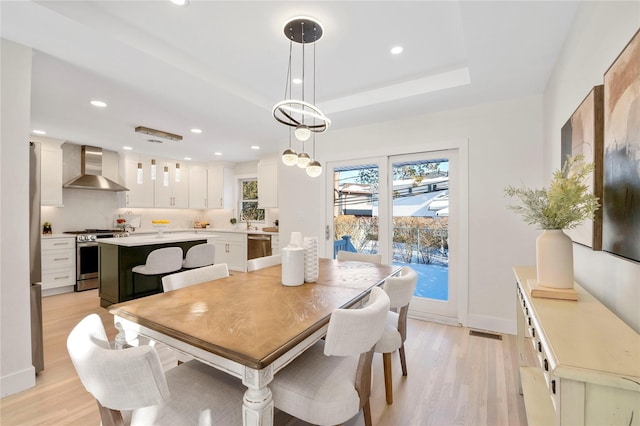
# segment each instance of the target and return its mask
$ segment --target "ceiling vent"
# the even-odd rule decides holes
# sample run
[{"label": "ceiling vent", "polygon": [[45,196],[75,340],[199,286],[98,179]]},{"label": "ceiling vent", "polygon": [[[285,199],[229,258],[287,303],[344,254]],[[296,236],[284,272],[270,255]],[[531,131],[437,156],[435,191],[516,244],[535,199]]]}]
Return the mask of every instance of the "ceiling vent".
[{"label": "ceiling vent", "polygon": [[162,138],[178,141],[182,140],[184,138],[180,135],[174,134],[167,132],[141,126],[135,127],[135,132],[149,135]]}]

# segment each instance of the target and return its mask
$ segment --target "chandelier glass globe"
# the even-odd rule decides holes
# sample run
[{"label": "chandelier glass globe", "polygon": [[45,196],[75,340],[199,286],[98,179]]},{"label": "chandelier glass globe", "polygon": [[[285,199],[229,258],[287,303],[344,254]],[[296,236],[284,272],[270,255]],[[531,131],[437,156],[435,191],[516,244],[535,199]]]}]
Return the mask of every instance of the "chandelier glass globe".
[{"label": "chandelier glass globe", "polygon": [[281,158],[283,163],[288,166],[292,166],[297,164],[298,160],[298,154],[293,150],[289,148],[284,151]]},{"label": "chandelier glass globe", "polygon": [[297,162],[297,166],[300,168],[306,168],[307,166],[311,161],[311,159],[308,154],[307,154],[303,152],[303,153],[298,154]]},{"label": "chandelier glass globe", "polygon": [[322,173],[322,166],[318,161],[314,160],[307,165],[306,170],[307,175],[311,177],[317,177],[321,175]]},{"label": "chandelier glass globe", "polygon": [[308,140],[311,135],[311,131],[308,126],[304,125],[305,124],[301,124],[297,126],[296,127],[294,133],[296,138],[300,141],[304,141]]}]

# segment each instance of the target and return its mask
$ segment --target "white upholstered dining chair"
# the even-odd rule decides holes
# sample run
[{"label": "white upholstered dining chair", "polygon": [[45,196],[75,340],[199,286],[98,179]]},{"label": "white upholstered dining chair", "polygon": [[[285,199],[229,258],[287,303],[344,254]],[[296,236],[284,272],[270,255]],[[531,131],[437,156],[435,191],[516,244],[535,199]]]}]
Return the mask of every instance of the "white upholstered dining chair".
[{"label": "white upholstered dining chair", "polygon": [[371,426],[371,415],[369,398],[371,389],[371,365],[374,346],[381,336],[384,329],[389,305],[389,298],[381,288],[374,287],[371,292],[368,304],[360,309],[337,309],[331,315],[325,340],[321,340],[304,352],[276,375],[270,384],[275,407],[304,421],[320,425],[334,425],[342,423],[359,413],[363,409],[366,426]]},{"label": "white upholstered dining chair", "polygon": [[398,275],[386,279],[382,289],[388,294],[390,301],[390,310],[387,316],[387,324],[381,338],[375,346],[375,352],[383,354],[383,364],[385,384],[385,391],[387,404],[393,404],[393,399],[392,372],[391,363],[391,353],[398,349],[400,358],[403,376],[407,376],[406,360],[404,347],[404,343],[406,339],[406,325],[408,308],[416,287],[418,276],[415,270],[405,265]]},{"label": "white upholstered dining chair", "polygon": [[336,259],[340,261],[357,261],[374,263],[378,263],[378,264],[382,263],[382,254],[373,254],[361,253],[345,251],[340,250],[337,253]]},{"label": "white upholstered dining chair", "polygon": [[248,272],[261,269],[272,266],[281,264],[281,257],[280,253],[275,255],[267,256],[251,259],[247,261],[247,268]]},{"label": "white upholstered dining chair", "polygon": [[[217,264],[186,270],[163,276],[162,281],[163,292],[167,292],[209,281],[220,279],[229,276],[228,267],[226,263],[221,263]],[[172,352],[179,364],[187,362],[194,358],[187,355],[169,348],[165,345],[155,343],[164,356],[166,350]],[[172,363],[171,359],[166,363]]]},{"label": "white upholstered dining chair", "polygon": [[211,265],[187,270],[168,275],[162,276],[162,284],[164,292],[175,290],[193,285],[230,276],[229,275],[228,267],[226,263],[218,263],[220,264]]},{"label": "white upholstered dining chair", "polygon": [[188,249],[183,260],[182,267],[186,269],[198,268],[215,264],[214,263],[215,255],[215,245],[206,243],[204,244],[197,244]]},{"label": "white upholstered dining chair", "polygon": [[133,347],[121,350],[111,350],[100,316],[92,314],[80,321],[71,332],[67,340],[67,348],[73,364],[84,387],[96,399],[103,425],[214,425],[242,425],[242,406],[243,394],[241,382],[235,378],[197,361],[189,361],[164,373],[155,349],[149,346]]}]

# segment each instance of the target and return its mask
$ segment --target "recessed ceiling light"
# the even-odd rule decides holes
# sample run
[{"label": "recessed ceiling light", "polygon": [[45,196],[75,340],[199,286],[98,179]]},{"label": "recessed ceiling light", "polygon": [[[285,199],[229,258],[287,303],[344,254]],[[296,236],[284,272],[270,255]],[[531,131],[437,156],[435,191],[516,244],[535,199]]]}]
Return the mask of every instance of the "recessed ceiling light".
[{"label": "recessed ceiling light", "polygon": [[184,161],[185,160],[189,161],[193,159],[190,157],[184,157]]},{"label": "recessed ceiling light", "polygon": [[219,156],[224,155],[220,152],[214,152],[215,157],[216,156]]},{"label": "recessed ceiling light", "polygon": [[105,107],[108,105],[105,102],[97,100],[92,100],[91,99],[90,104],[97,107]]},{"label": "recessed ceiling light", "polygon": [[299,84],[298,85],[302,83],[302,79],[298,78],[295,78],[291,81],[295,84]]},{"label": "recessed ceiling light", "polygon": [[39,135],[46,135],[46,131],[40,130],[33,130],[32,133]]},{"label": "recessed ceiling light", "polygon": [[250,147],[252,148],[251,149],[255,150],[259,150],[261,148],[258,146],[254,145]]},{"label": "recessed ceiling light", "polygon": [[133,148],[129,146],[123,146],[123,149],[126,150],[132,150]]},{"label": "recessed ceiling light", "polygon": [[180,6],[187,6],[189,4],[189,0],[169,0],[174,4]]},{"label": "recessed ceiling light", "polygon": [[401,46],[396,46],[392,48],[391,51],[392,54],[397,55],[403,52],[403,47]]},{"label": "recessed ceiling light", "polygon": [[202,130],[197,128],[193,128],[190,130],[192,133],[201,134],[202,132]]}]

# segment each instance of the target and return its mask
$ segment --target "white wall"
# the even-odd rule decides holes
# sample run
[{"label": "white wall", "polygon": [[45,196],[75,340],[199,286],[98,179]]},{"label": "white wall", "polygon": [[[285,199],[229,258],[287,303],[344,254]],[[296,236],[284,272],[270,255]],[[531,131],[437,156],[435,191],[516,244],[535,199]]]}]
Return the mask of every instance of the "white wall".
[{"label": "white wall", "polygon": [[[317,138],[316,149],[317,156],[325,166],[327,161],[439,149],[449,141],[468,140],[468,194],[463,194],[468,200],[469,209],[468,286],[468,326],[515,334],[515,279],[512,272],[512,265],[534,264],[535,260],[535,240],[537,232],[526,225],[514,214],[504,208],[507,202],[503,195],[504,185],[525,182],[532,185],[540,185],[542,178],[542,97],[529,98],[425,115],[353,129],[332,130]],[[281,233],[286,240],[291,231],[301,231],[305,235],[318,235],[323,243],[326,203],[326,168],[321,178],[313,179],[296,167],[288,167],[281,164],[279,168],[279,194]]]},{"label": "white wall", "polygon": [[[584,98],[595,85],[603,84],[603,75],[640,26],[640,1],[628,2],[582,2],[579,10],[546,89],[544,97],[544,166],[545,176],[550,176],[552,172],[560,166],[560,129]],[[634,329],[640,333],[640,310],[637,305],[640,300],[640,263],[625,260],[604,252],[593,251],[583,246],[574,245],[574,267],[575,279]]]},{"label": "white wall", "polygon": [[31,49],[2,39],[0,48],[1,56],[1,98],[0,189],[0,391],[1,397],[15,393],[35,385],[35,371],[31,363],[29,261],[29,145],[31,57]]}]

